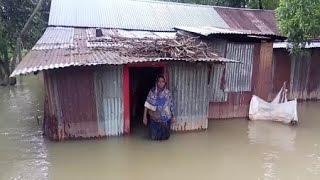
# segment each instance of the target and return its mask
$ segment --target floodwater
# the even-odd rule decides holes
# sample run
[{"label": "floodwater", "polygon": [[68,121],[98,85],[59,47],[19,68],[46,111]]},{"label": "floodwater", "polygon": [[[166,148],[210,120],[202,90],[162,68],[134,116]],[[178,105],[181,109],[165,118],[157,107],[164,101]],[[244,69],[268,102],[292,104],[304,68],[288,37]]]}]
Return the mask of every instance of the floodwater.
[{"label": "floodwater", "polygon": [[170,140],[162,142],[155,142],[147,140],[143,131],[127,137],[109,138],[97,140],[68,141],[59,143],[46,140],[41,134],[41,123],[36,120],[42,118],[43,88],[41,78],[33,76],[24,78],[17,87],[0,87],[0,179],[42,179],[55,179],[59,180],[80,179],[109,179],[113,180],[122,179],[150,180],[179,179],[190,180],[203,179],[271,180],[278,179],[291,180],[320,179],[320,103],[312,102],[299,104],[299,125],[295,127],[269,122],[250,122],[246,120],[234,120],[210,121],[208,131],[173,134]]}]

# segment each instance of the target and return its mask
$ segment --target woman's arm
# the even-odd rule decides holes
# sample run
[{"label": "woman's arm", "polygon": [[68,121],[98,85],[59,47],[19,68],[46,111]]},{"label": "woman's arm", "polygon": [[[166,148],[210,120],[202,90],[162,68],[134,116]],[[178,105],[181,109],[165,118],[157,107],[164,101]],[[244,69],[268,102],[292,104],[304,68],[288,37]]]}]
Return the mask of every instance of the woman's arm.
[{"label": "woman's arm", "polygon": [[175,106],[172,96],[171,92],[170,95],[170,110],[172,115],[171,120],[172,123],[175,123],[176,122],[175,111]]},{"label": "woman's arm", "polygon": [[146,126],[147,124],[147,112],[148,110],[145,106],[144,111],[143,118],[143,122]]}]

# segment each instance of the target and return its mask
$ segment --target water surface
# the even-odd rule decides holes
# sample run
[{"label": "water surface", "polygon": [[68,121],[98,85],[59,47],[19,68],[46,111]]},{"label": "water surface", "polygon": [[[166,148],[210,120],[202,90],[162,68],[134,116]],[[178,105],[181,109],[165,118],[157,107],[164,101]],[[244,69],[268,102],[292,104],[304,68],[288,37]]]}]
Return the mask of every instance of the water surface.
[{"label": "water surface", "polygon": [[128,179],[145,180],[182,179],[186,180],[205,179],[271,180],[278,179],[290,180],[307,179],[320,180],[320,103],[312,102],[299,104],[299,125],[295,127],[275,123],[261,122],[251,122],[244,119],[234,120],[210,121],[208,131],[174,134],[170,140],[162,142],[153,142],[146,139],[143,129],[130,137],[108,138],[97,140],[88,140],[60,142],[50,142],[41,135],[41,124],[36,121],[42,118],[43,96],[43,86],[41,78],[34,76],[30,77],[24,77],[16,87],[0,87],[0,179],[52,179],[56,180],[83,179]]}]

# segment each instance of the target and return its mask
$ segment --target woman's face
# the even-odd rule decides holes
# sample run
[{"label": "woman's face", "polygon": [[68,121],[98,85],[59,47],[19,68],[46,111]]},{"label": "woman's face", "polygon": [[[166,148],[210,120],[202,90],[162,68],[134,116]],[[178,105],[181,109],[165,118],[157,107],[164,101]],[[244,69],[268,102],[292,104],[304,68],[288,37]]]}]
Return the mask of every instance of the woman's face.
[{"label": "woman's face", "polygon": [[157,83],[157,87],[161,89],[163,89],[165,86],[165,79],[161,77],[159,79],[158,77]]}]

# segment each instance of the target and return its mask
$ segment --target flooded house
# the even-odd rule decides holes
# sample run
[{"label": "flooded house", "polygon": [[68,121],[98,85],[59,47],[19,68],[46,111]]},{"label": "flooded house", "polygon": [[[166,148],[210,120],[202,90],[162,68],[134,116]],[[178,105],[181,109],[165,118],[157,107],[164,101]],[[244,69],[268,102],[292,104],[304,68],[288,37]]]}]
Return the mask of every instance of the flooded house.
[{"label": "flooded house", "polygon": [[286,42],[280,42],[274,43],[274,47],[272,73],[272,93],[275,93],[276,89],[280,86],[281,81],[284,82],[284,81],[288,82],[289,97],[290,99],[307,100],[320,100],[320,73],[319,69],[320,63],[320,41],[315,40],[305,45],[304,52],[301,56],[295,56],[291,54],[287,48],[291,45]]},{"label": "flooded house", "polygon": [[[32,49],[23,59],[12,74],[12,76],[43,72],[45,93],[44,118],[43,130],[45,135],[54,140],[116,136],[128,134],[134,130],[135,125],[142,123],[142,114],[144,101],[149,90],[154,85],[155,77],[159,74],[164,74],[168,82],[168,87],[172,92],[176,107],[177,122],[170,129],[177,131],[200,130],[208,128],[208,118],[219,119],[241,117],[247,117],[250,99],[253,94],[266,98],[270,97],[273,41],[284,38],[275,31],[266,31],[269,27],[259,10],[246,10],[199,5],[155,1],[123,0],[105,1],[101,0],[83,1],[79,2],[74,0],[52,0],[48,26],[43,35]],[[196,55],[191,58],[155,53],[144,55],[140,51],[134,52],[134,48],[143,47],[147,44],[175,42],[181,36],[186,42],[193,38],[196,44],[215,51],[203,55]],[[251,29],[239,28],[230,15],[229,11],[236,12],[233,16],[238,17],[242,13]]]},{"label": "flooded house", "polygon": [[241,32],[251,32],[248,38],[243,39],[241,36],[237,35],[228,40],[224,39],[224,44],[220,45],[220,50],[224,51],[224,56],[228,58],[235,59],[245,63],[245,66],[235,66],[227,64],[224,79],[226,79],[224,89],[224,98],[210,100],[209,113],[209,118],[220,119],[231,118],[248,117],[248,111],[251,98],[253,94],[257,95],[262,98],[267,100],[271,100],[272,96],[270,92],[272,82],[271,78],[272,54],[273,51],[272,46],[273,41],[280,41],[284,39],[280,34],[278,29],[274,11],[268,10],[264,10],[237,8],[218,7],[214,7],[215,10],[231,29],[240,31]]}]

